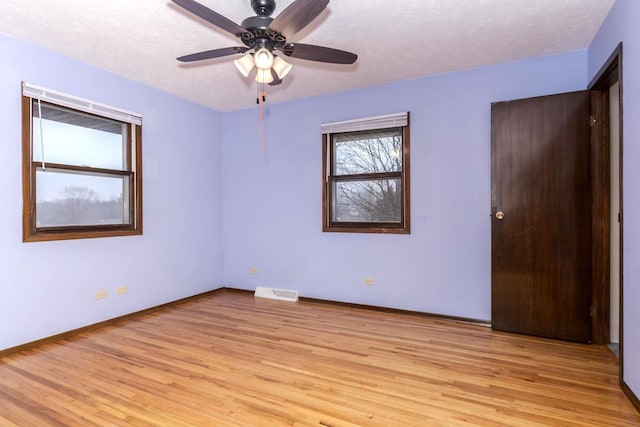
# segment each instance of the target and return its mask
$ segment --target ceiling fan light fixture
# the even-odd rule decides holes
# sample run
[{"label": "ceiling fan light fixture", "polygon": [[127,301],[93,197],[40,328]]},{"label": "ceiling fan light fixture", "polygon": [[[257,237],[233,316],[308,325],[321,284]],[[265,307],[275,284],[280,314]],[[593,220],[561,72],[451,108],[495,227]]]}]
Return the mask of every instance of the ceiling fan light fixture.
[{"label": "ceiling fan light fixture", "polygon": [[254,66],[254,61],[252,53],[247,53],[238,59],[234,60],[234,64],[244,77],[248,77],[249,73],[250,73]]},{"label": "ceiling fan light fixture", "polygon": [[292,64],[289,63],[277,56],[275,56],[274,59],[273,66],[273,70],[275,71],[281,81],[292,69]]},{"label": "ceiling fan light fixture", "polygon": [[272,73],[271,74],[271,69],[266,69],[266,70],[258,68],[255,80],[258,81],[256,82],[267,84],[273,82],[274,80]]},{"label": "ceiling fan light fixture", "polygon": [[257,50],[254,56],[254,62],[256,67],[261,70],[269,70],[273,66],[274,60],[274,55],[267,49],[263,47]]}]

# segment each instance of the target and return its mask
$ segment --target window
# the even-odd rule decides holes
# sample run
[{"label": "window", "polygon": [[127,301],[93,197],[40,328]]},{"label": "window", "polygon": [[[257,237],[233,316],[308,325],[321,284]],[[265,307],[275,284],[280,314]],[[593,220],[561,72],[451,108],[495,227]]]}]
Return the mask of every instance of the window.
[{"label": "window", "polygon": [[409,113],[401,113],[392,115],[342,122],[323,124],[323,168],[324,172],[323,193],[323,231],[390,233],[410,233],[409,196]]},{"label": "window", "polygon": [[141,119],[138,115],[28,84],[23,82],[22,113],[23,185],[23,238],[24,242],[142,234]]}]

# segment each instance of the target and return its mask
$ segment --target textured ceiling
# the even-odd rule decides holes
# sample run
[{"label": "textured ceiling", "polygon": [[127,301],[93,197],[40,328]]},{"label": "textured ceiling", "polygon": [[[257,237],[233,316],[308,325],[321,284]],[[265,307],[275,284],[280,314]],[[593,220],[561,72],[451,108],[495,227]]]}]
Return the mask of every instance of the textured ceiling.
[{"label": "textured ceiling", "polygon": [[[334,0],[311,24],[288,40],[337,48],[358,54],[358,61],[352,65],[326,64],[289,58],[294,68],[281,86],[267,88],[268,102],[279,102],[526,58],[586,48],[615,1],[613,0]],[[240,75],[229,56],[187,65],[176,62],[175,57],[204,50],[241,45],[233,36],[201,20],[166,0],[1,0],[0,32],[47,48],[83,62],[221,111],[236,110],[255,106],[255,82]],[[239,24],[245,18],[253,15],[249,0],[200,0],[203,4]],[[293,1],[278,0],[274,17]]]}]

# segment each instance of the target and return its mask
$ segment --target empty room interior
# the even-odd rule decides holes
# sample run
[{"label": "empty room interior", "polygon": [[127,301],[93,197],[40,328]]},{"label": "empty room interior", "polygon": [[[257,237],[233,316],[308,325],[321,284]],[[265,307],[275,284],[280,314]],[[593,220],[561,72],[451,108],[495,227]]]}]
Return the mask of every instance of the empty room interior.
[{"label": "empty room interior", "polygon": [[0,426],[640,426],[640,167],[640,2],[633,0],[433,0],[370,1],[342,0],[109,0],[3,0],[0,12],[0,198]]}]

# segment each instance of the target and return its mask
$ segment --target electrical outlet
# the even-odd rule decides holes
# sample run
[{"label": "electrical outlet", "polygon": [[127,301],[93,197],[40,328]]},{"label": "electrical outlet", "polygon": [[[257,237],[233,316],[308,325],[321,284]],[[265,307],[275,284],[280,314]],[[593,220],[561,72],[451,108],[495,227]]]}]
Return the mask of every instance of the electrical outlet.
[{"label": "electrical outlet", "polygon": [[370,277],[366,277],[363,279],[363,283],[366,285],[374,285],[375,281],[374,282],[374,278]]},{"label": "electrical outlet", "polygon": [[97,300],[104,299],[108,297],[108,291],[106,290],[101,290],[95,293],[95,299]]},{"label": "electrical outlet", "polygon": [[259,272],[258,268],[254,267],[253,266],[250,270],[250,273],[254,275],[260,274],[259,273]]},{"label": "electrical outlet", "polygon": [[117,287],[115,291],[116,295],[120,295],[125,294],[128,292],[128,286],[119,286],[121,287]]}]

